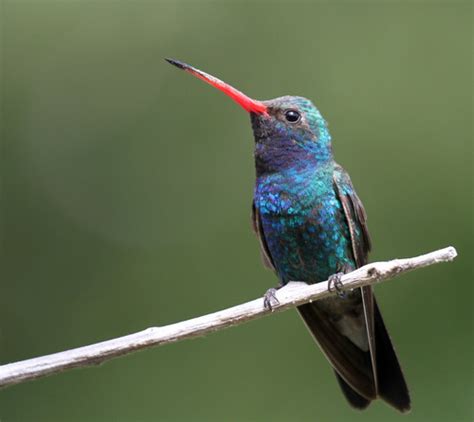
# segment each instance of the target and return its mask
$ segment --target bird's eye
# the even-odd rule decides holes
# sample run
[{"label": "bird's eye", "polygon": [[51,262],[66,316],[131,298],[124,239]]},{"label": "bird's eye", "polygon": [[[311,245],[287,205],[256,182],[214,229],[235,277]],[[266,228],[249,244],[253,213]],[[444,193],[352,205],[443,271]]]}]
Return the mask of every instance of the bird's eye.
[{"label": "bird's eye", "polygon": [[295,123],[299,121],[301,117],[300,113],[298,111],[294,110],[287,110],[284,114],[287,121],[291,123]]}]

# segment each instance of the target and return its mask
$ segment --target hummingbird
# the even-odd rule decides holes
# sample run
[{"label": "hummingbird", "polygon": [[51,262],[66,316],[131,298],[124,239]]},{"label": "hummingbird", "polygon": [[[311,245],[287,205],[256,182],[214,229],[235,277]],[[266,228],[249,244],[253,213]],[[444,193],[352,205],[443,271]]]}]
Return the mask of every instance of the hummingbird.
[{"label": "hummingbird", "polygon": [[[328,280],[328,288],[334,287],[340,294],[299,306],[297,310],[333,369],[340,387],[349,404],[358,409],[364,409],[374,400],[379,398],[400,411],[407,412],[411,406],[408,388],[396,354],[371,287],[367,286],[344,293],[340,287],[340,276],[366,264],[371,247],[365,209],[354,188],[349,175],[334,159],[328,125],[320,112],[310,100],[300,96],[285,96],[263,101],[253,99],[217,78],[180,61],[167,58],[169,63],[206,82],[226,94],[249,113],[255,141],[254,151],[256,178],[252,207],[252,225],[259,241],[263,264],[278,276],[280,288],[291,281],[303,281],[310,284]],[[270,309],[276,302],[275,289],[269,289],[264,298],[264,305]]]}]

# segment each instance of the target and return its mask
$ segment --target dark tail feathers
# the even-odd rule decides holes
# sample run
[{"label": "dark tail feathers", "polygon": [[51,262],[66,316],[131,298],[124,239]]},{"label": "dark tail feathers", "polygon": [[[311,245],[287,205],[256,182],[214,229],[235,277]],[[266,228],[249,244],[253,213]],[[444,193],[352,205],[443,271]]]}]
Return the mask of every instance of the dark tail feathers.
[{"label": "dark tail feathers", "polygon": [[[374,298],[374,325],[376,374],[378,383],[378,387],[377,396],[401,412],[408,412],[411,407],[410,399],[407,385],[387,331],[377,304]],[[373,398],[368,398],[361,394],[352,387],[336,372],[336,376],[343,393],[350,404],[357,409],[365,409],[372,402]],[[320,330],[326,328],[320,319],[319,311],[313,305],[303,305],[304,312],[300,309],[300,313],[316,339],[321,338],[320,334],[315,334]],[[324,345],[320,344],[324,350]]]},{"label": "dark tail feathers", "polygon": [[376,351],[376,359],[378,386],[378,393],[381,398],[400,411],[404,413],[410,411],[411,407],[411,402],[407,385],[397,357],[377,304],[374,298],[374,324]]}]

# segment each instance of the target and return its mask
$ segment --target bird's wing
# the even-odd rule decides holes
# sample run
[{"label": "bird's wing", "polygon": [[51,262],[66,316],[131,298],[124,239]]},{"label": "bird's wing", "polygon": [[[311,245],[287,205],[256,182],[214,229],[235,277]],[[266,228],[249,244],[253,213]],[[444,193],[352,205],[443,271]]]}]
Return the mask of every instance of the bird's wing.
[{"label": "bird's wing", "polygon": [[264,266],[269,269],[275,271],[275,266],[272,259],[266,242],[264,233],[262,228],[260,216],[254,202],[252,204],[252,225],[253,229],[259,240],[262,261]]},{"label": "bird's wing", "polygon": [[[336,164],[333,177],[335,189],[342,206],[350,234],[352,250],[357,268],[365,265],[368,261],[368,254],[371,249],[371,241],[367,225],[367,216],[365,210],[361,201],[357,195],[347,172],[340,166]],[[371,286],[361,287],[362,297],[366,324],[368,341],[375,385],[375,390],[378,391],[377,383],[375,343],[374,324],[374,298]]]},{"label": "bird's wing", "polygon": [[350,232],[353,254],[357,267],[365,265],[368,259],[368,254],[371,249],[371,242],[368,230],[366,213],[362,203],[357,195],[347,172],[340,166],[336,164],[333,177],[336,192],[343,208],[346,219]]},{"label": "bird's wing", "polygon": [[[405,412],[410,409],[410,398],[407,385],[395,352],[370,286],[361,288],[367,331],[376,394],[400,411]],[[334,173],[334,184],[343,208],[346,219],[350,229],[351,240],[354,257],[358,267],[366,264],[371,247],[371,243],[367,227],[365,210],[352,185],[349,175],[342,167],[336,165]],[[347,391],[347,387],[343,385],[343,390],[350,402],[354,392]],[[351,402],[357,407],[360,396]]]}]

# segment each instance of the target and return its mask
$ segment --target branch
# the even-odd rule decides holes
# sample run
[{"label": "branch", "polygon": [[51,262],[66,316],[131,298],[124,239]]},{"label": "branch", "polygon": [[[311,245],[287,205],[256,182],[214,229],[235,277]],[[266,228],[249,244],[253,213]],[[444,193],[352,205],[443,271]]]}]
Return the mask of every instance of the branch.
[{"label": "branch", "polygon": [[[152,327],[136,333],[106,341],[57,353],[0,366],[0,387],[5,387],[75,368],[96,365],[116,357],[140,350],[207,334],[228,327],[239,324],[270,314],[263,306],[263,300],[260,298],[255,300],[220,311],[188,320],[161,327]],[[451,261],[458,255],[454,247],[449,247],[416,257],[382,262],[371,263],[341,277],[344,291],[381,282],[395,277],[406,272],[438,263]],[[303,283],[293,282],[278,290],[277,295],[280,304],[273,308],[274,313],[336,294],[328,291],[327,280],[313,285]]]}]

